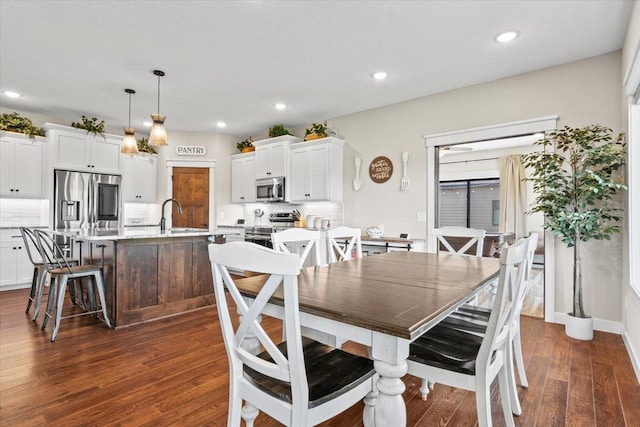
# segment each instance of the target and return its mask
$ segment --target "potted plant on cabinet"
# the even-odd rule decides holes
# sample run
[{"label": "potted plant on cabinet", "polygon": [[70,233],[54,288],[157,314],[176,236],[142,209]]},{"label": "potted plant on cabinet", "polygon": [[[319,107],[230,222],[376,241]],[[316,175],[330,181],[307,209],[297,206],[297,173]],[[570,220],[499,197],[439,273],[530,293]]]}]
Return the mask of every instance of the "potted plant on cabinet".
[{"label": "potted plant on cabinet", "polygon": [[239,142],[236,145],[237,149],[241,151],[243,153],[250,152],[255,150],[255,148],[253,145],[253,140],[251,136]]},{"label": "potted plant on cabinet", "polygon": [[98,134],[104,138],[104,121],[102,120],[99,121],[96,117],[90,118],[83,115],[81,118],[81,122],[72,122],[71,126],[75,128],[87,130],[87,133],[92,133],[97,136]]},{"label": "potted plant on cabinet", "polygon": [[573,338],[591,340],[593,336],[593,319],[585,314],[583,298],[581,254],[580,250],[582,243],[592,239],[609,240],[612,235],[620,231],[620,227],[616,224],[621,218],[618,214],[619,209],[613,206],[611,202],[615,194],[627,188],[617,170],[625,161],[625,144],[621,133],[614,140],[611,129],[598,125],[590,125],[579,128],[566,127],[549,133],[534,144],[542,146],[544,150],[531,153],[523,156],[524,166],[532,169],[531,177],[526,179],[532,182],[536,197],[529,212],[542,212],[545,216],[544,228],[560,238],[569,248],[573,248],[573,309],[569,314],[565,328],[567,335]]},{"label": "potted plant on cabinet", "polygon": [[322,123],[312,123],[311,128],[306,128],[305,133],[305,140],[307,141],[327,137],[327,131],[328,127],[327,124],[327,120]]},{"label": "potted plant on cabinet", "polygon": [[292,134],[289,130],[285,128],[283,124],[281,123],[282,124],[277,124],[269,128],[268,134],[268,138],[271,138],[286,135],[292,135]]},{"label": "potted plant on cabinet", "polygon": [[25,134],[32,138],[36,136],[45,136],[41,128],[34,126],[31,120],[18,114],[17,112],[13,112],[0,115],[0,130],[13,132]]},{"label": "potted plant on cabinet", "polygon": [[157,152],[154,148],[153,146],[149,145],[149,142],[147,138],[142,137],[136,140],[137,141],[138,151],[141,153],[157,154]]}]

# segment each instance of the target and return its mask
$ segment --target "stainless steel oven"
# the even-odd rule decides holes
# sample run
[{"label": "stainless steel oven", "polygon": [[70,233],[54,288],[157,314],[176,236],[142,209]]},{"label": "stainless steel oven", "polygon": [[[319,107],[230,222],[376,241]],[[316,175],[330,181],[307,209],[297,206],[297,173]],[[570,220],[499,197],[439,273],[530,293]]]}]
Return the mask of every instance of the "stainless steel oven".
[{"label": "stainless steel oven", "polygon": [[285,177],[277,177],[273,178],[256,179],[256,200],[260,202],[285,202]]}]

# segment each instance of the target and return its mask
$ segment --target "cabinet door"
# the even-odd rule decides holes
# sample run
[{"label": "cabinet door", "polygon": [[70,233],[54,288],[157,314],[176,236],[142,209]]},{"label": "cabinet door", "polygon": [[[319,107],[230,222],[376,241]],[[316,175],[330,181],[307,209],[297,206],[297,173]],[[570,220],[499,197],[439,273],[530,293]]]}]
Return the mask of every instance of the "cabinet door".
[{"label": "cabinet door", "polygon": [[231,198],[233,203],[246,203],[255,201],[255,166],[256,158],[252,156],[248,158],[238,158],[232,160],[232,190]]},{"label": "cabinet door", "polygon": [[29,258],[25,249],[23,240],[17,244],[16,257],[16,283],[21,284],[30,284],[32,280],[33,276],[33,271],[34,267]]},{"label": "cabinet door", "polygon": [[90,151],[90,137],[73,133],[68,133],[56,130],[53,134],[53,141],[56,152],[55,155],[55,164],[57,167],[92,172],[89,149]]},{"label": "cabinet door", "polygon": [[270,175],[271,169],[271,149],[270,145],[266,145],[268,146],[257,147],[255,151],[255,178],[267,178],[275,175]]},{"label": "cabinet door", "polygon": [[3,136],[0,140],[0,196],[14,197],[13,171],[13,141]]},{"label": "cabinet door", "polygon": [[270,177],[286,177],[287,146],[284,142],[280,143],[276,143],[270,144],[271,158],[270,173]]},{"label": "cabinet door", "polygon": [[41,143],[37,141],[23,140],[16,140],[14,143],[14,186],[17,191],[15,196],[23,198],[41,198],[43,193],[42,183],[43,165],[43,147]]},{"label": "cabinet door", "polygon": [[14,243],[0,243],[0,287],[15,285],[16,283],[17,270],[16,255],[16,249],[13,249],[18,246]]},{"label": "cabinet door", "polygon": [[98,135],[93,137],[91,145],[91,159],[92,171],[97,172],[120,173],[120,159],[121,141],[117,139],[109,137],[103,137]]},{"label": "cabinet door", "polygon": [[318,147],[313,147],[309,150],[308,167],[308,174],[309,200],[329,200],[329,146],[316,146]]},{"label": "cabinet door", "polygon": [[291,173],[287,183],[291,191],[291,201],[303,201],[307,200],[309,192],[308,180],[309,172],[309,150],[306,149],[302,150],[291,151]]},{"label": "cabinet door", "polygon": [[156,203],[157,181],[157,159],[151,156],[137,156],[136,185],[138,189],[137,193],[138,197],[137,201],[147,203]]},{"label": "cabinet door", "polygon": [[137,161],[136,156],[123,155],[121,160],[122,172],[122,195],[124,203],[132,203],[139,202],[137,187],[136,165]]}]

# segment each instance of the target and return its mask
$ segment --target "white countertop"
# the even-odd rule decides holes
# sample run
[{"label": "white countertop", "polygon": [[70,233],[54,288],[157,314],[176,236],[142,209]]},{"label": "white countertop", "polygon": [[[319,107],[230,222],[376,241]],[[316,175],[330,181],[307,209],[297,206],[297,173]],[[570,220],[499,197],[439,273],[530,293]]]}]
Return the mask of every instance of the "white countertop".
[{"label": "white countertop", "polygon": [[104,240],[125,240],[134,239],[157,238],[193,237],[202,236],[211,236],[219,234],[211,230],[190,228],[175,228],[166,230],[161,232],[159,226],[154,227],[138,227],[134,228],[128,227],[113,229],[85,229],[63,230],[53,230],[54,234],[70,237],[77,240],[99,241]]}]

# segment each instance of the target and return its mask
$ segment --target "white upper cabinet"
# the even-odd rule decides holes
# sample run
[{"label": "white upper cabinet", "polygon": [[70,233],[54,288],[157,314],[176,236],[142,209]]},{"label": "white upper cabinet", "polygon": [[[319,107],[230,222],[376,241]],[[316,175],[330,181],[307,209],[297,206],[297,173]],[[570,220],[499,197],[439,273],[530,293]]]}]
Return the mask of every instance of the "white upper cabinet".
[{"label": "white upper cabinet", "polygon": [[10,132],[0,132],[0,197],[15,198],[32,198],[36,199],[43,198],[43,144],[45,139],[41,137],[30,138],[26,135]]},{"label": "white upper cabinet", "polygon": [[291,171],[289,182],[291,192],[289,199],[293,202],[318,201],[328,201],[341,202],[343,198],[343,151],[344,141],[333,137],[329,137],[302,143],[290,145]]},{"label": "white upper cabinet", "polygon": [[255,169],[256,157],[255,153],[241,154],[233,155],[231,161],[231,203],[247,203],[255,201],[256,196],[255,181]]},{"label": "white upper cabinet", "polygon": [[120,154],[122,137],[114,135],[95,135],[81,129],[47,123],[43,128],[47,131],[47,136],[53,147],[53,163],[55,168],[68,169],[90,172],[103,173],[121,173]]},{"label": "white upper cabinet", "polygon": [[156,155],[146,154],[141,153],[133,156],[121,155],[122,175],[123,203],[156,203],[157,181],[157,162]]},{"label": "white upper cabinet", "polygon": [[290,143],[301,141],[301,139],[290,135],[286,135],[258,141],[256,141],[252,144],[256,147],[255,154],[255,179],[263,178],[287,177],[289,160],[288,159],[288,148]]}]

